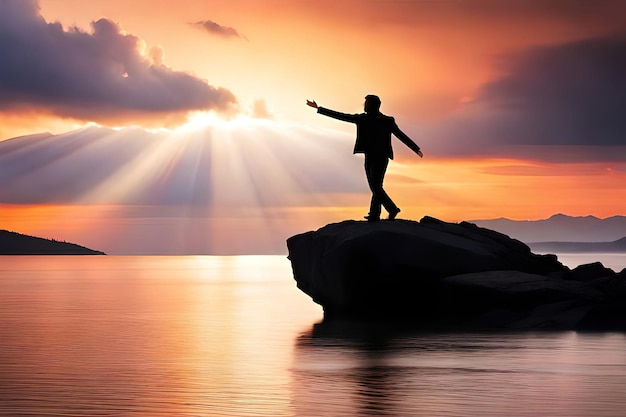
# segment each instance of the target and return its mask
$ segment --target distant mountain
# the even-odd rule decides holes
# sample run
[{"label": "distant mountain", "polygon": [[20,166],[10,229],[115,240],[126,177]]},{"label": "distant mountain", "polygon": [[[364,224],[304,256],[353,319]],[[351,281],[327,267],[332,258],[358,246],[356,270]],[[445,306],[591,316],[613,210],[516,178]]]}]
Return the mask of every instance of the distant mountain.
[{"label": "distant mountain", "polygon": [[105,255],[104,252],[94,250],[71,243],[35,237],[5,230],[0,230],[0,255]]},{"label": "distant mountain", "polygon": [[597,242],[612,243],[626,236],[626,216],[615,216],[603,219],[592,216],[578,217],[569,216],[562,214],[556,214],[547,219],[539,220],[527,220],[521,221],[502,218],[490,220],[470,220],[470,222],[482,227],[490,228],[527,243],[532,242]]},{"label": "distant mountain", "polygon": [[532,242],[527,244],[535,252],[567,253],[586,252],[619,253],[626,253],[626,236],[620,239],[612,242]]}]

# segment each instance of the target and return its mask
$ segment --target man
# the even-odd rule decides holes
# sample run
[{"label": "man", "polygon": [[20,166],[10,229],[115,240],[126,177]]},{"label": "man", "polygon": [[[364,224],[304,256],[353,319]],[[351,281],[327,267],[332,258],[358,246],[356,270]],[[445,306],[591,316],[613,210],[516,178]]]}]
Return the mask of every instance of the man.
[{"label": "man", "polygon": [[315,101],[307,100],[307,105],[317,109],[317,113],[340,120],[357,124],[357,134],[354,153],[365,153],[365,170],[368,184],[372,194],[369,213],[365,218],[369,221],[380,221],[381,209],[381,204],[389,214],[389,220],[395,219],[400,210],[383,189],[384,176],[388,165],[389,159],[393,159],[393,152],[391,142],[392,133],[419,156],[423,157],[420,147],[399,129],[393,117],[383,115],[380,111],[381,99],[375,95],[366,95],[364,106],[364,113],[358,114],[347,114],[328,109],[317,105]]}]

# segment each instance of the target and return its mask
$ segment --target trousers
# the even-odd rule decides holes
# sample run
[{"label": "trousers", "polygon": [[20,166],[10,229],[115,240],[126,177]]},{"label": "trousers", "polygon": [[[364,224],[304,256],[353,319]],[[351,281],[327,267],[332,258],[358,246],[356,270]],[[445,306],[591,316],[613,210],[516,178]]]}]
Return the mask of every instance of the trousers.
[{"label": "trousers", "polygon": [[369,213],[370,218],[379,218],[381,213],[381,206],[390,213],[398,211],[398,208],[383,188],[384,178],[389,161],[389,160],[386,156],[374,155],[370,155],[366,154],[364,165],[368,184],[372,194]]}]

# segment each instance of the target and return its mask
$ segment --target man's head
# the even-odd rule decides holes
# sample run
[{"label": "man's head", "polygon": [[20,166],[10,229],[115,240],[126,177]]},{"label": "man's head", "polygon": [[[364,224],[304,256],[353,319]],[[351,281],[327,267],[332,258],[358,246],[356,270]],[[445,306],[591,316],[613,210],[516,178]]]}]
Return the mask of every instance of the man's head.
[{"label": "man's head", "polygon": [[375,95],[368,95],[365,97],[364,110],[367,113],[375,113],[379,112],[381,104],[381,101],[379,97]]}]

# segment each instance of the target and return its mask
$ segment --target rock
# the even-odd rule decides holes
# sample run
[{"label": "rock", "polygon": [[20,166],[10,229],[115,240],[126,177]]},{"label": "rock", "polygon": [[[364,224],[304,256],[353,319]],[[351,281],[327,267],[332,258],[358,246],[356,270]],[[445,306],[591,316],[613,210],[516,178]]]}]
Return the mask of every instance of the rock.
[{"label": "rock", "polygon": [[[441,301],[441,313],[451,317],[457,323],[463,322],[482,327],[503,327],[518,328],[531,327],[568,328],[571,324],[582,320],[595,304],[603,300],[604,296],[601,292],[582,283],[516,271],[490,271],[443,278],[440,295]],[[493,314],[495,310],[499,314]]]},{"label": "rock", "polygon": [[579,281],[588,282],[599,278],[608,277],[615,275],[615,273],[612,269],[604,267],[602,263],[598,262],[588,264],[580,265],[575,268],[566,275],[566,279],[575,281]]},{"label": "rock", "polygon": [[616,274],[612,276],[605,276],[587,282],[589,285],[605,294],[608,299],[617,301],[626,300],[626,278],[620,274]]},{"label": "rock", "polygon": [[549,304],[569,300],[584,300],[593,302],[601,300],[603,296],[601,292],[580,282],[570,281],[516,271],[491,271],[487,272],[459,275],[442,279],[442,295],[452,302],[450,308],[457,308],[464,306],[462,310],[466,312],[475,307],[480,308],[486,306],[505,307],[514,310],[528,311],[541,304]]},{"label": "rock", "polygon": [[0,255],[105,255],[105,253],[100,251],[94,250],[72,243],[66,242],[62,242],[52,239],[46,239],[22,234],[5,230],[0,230]]},{"label": "rock", "polygon": [[[468,223],[448,223],[426,216],[419,222],[404,220],[369,222],[349,221],[330,224],[318,230],[297,235],[288,239],[287,244],[297,286],[323,307],[326,318],[344,317],[371,320],[407,321],[422,326],[440,325],[521,328],[573,328],[584,322],[595,323],[611,311],[621,311],[623,299],[609,299],[604,289],[614,287],[616,283],[594,285],[579,279],[553,255],[534,255],[525,244],[500,233]],[[596,278],[599,269],[593,267]]]}]

